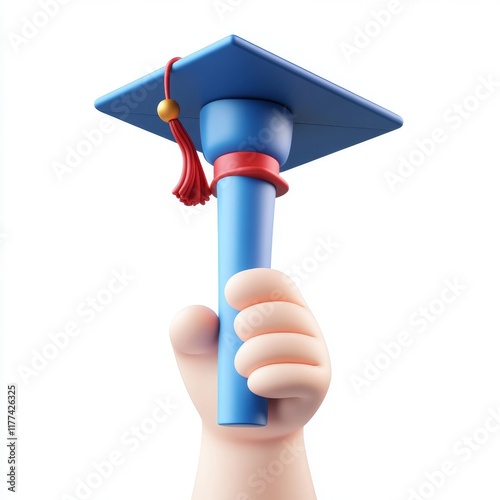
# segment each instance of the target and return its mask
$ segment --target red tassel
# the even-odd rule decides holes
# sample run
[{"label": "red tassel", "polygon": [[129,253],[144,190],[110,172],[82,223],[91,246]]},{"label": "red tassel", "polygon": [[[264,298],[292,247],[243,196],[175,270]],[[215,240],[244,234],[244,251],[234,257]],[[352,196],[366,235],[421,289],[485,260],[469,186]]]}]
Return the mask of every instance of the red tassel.
[{"label": "red tassel", "polygon": [[204,205],[210,198],[211,192],[196,149],[191,138],[178,118],[178,104],[174,101],[170,99],[170,76],[172,65],[181,58],[173,58],[166,66],[164,79],[165,95],[167,102],[163,101],[161,104],[165,103],[164,113],[160,114],[161,118],[169,123],[173,135],[176,141],[180,146],[183,158],[183,167],[181,177],[178,183],[172,192],[181,202],[188,206],[200,204]]}]

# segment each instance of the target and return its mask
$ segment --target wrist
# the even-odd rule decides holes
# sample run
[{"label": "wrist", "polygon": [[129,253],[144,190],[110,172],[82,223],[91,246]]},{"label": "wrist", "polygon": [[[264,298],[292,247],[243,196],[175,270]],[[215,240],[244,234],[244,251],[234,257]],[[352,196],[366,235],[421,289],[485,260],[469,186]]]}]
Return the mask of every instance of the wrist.
[{"label": "wrist", "polygon": [[316,498],[310,474],[304,443],[302,428],[286,436],[277,439],[267,440],[243,439],[239,438],[231,439],[231,429],[224,435],[219,434],[210,429],[204,428],[203,432],[198,470],[192,500],[282,500],[312,500]]}]

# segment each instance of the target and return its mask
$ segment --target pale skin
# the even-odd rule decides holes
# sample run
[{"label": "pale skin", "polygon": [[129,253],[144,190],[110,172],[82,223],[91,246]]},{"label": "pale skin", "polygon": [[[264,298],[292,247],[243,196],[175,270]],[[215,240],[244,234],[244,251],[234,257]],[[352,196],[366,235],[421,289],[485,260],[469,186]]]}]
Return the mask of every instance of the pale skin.
[{"label": "pale skin", "polygon": [[321,330],[299,291],[290,279],[279,271],[268,269],[253,269],[236,274],[228,281],[225,292],[228,303],[240,312],[235,321],[235,331],[244,343],[237,352],[235,367],[241,375],[248,378],[248,386],[254,393],[270,399],[268,425],[264,427],[246,428],[225,427],[217,425],[217,357],[218,317],[211,309],[197,305],[183,309],[172,321],[170,335],[179,368],[188,392],[202,419],[202,438],[199,462],[192,500],[312,500],[316,498],[304,447],[303,428],[321,405],[329,386],[331,374],[329,355]]}]

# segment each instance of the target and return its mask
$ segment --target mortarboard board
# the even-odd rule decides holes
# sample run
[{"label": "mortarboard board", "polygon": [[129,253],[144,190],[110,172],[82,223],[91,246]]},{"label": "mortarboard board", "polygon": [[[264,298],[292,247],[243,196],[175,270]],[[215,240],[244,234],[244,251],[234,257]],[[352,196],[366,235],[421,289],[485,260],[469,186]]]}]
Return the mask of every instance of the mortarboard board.
[{"label": "mortarboard board", "polygon": [[[170,140],[193,142],[192,151],[183,151],[186,166],[186,155],[198,161],[194,146],[215,168],[215,178],[211,188],[218,199],[219,287],[218,422],[222,425],[263,426],[267,421],[267,400],[252,393],[247,386],[246,379],[238,374],[234,367],[234,356],[242,343],[234,332],[233,323],[237,312],[227,304],[224,295],[225,284],[232,275],[244,269],[270,266],[273,220],[275,197],[287,192],[287,183],[279,176],[282,172],[399,128],[403,120],[395,114],[236,36],[231,35],[184,58],[171,60],[169,65],[100,98],[94,103],[98,110]],[[169,126],[159,116],[163,115],[158,105],[169,93],[179,106],[175,111]]]}]

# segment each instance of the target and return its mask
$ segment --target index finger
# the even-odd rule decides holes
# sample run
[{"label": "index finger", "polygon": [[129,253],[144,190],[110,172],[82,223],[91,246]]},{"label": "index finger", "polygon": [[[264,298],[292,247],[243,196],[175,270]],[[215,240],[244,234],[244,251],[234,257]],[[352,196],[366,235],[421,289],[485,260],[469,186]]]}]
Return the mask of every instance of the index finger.
[{"label": "index finger", "polygon": [[226,299],[230,306],[238,310],[242,310],[250,306],[261,303],[281,301],[293,303],[307,308],[307,305],[293,280],[287,275],[277,270],[264,268],[256,268],[243,271],[232,276],[228,281],[225,288],[225,293]]}]

